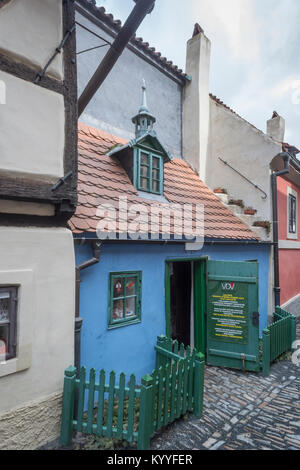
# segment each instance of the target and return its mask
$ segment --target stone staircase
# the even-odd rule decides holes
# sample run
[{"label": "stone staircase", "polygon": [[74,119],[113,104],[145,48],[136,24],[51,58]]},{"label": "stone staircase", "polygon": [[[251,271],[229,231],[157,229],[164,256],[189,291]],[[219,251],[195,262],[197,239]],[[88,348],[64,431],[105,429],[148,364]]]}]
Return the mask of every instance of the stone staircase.
[{"label": "stone staircase", "polygon": [[240,219],[255,233],[264,241],[271,241],[271,224],[268,229],[268,227],[264,227],[253,225],[256,223],[263,222],[261,218],[255,214],[251,215],[244,213],[249,208],[242,207],[242,204],[230,203],[232,200],[228,194],[216,192],[218,190],[215,190],[214,193],[227,208],[236,216]]}]

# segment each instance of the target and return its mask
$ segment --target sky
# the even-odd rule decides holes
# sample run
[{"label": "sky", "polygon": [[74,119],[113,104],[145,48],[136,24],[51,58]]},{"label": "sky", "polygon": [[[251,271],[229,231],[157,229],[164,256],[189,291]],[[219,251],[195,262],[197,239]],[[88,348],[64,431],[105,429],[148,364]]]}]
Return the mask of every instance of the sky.
[{"label": "sky", "polygon": [[[266,121],[270,118],[275,110],[286,119],[285,141],[300,148],[300,0],[156,0],[156,5],[152,13],[146,17],[136,33],[176,65],[185,70],[186,41],[192,36],[194,24],[198,22],[212,43],[210,78],[210,92],[216,95],[239,114],[260,129],[266,132]],[[97,4],[105,7],[107,12],[124,22],[135,4],[132,0],[99,0]]]}]

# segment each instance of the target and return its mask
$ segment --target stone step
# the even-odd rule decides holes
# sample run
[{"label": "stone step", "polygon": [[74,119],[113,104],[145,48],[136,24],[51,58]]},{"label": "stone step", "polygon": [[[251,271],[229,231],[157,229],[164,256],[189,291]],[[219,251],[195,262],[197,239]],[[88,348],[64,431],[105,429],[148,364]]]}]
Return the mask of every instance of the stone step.
[{"label": "stone step", "polygon": [[232,213],[239,216],[239,215],[243,213],[244,210],[245,209],[237,205],[231,204],[227,204],[227,206]]},{"label": "stone step", "polygon": [[256,222],[261,220],[261,218],[255,215],[248,215],[243,213],[239,215],[239,218],[246,224],[250,227]]},{"label": "stone step", "polygon": [[222,203],[227,205],[229,201],[229,197],[228,194],[220,193],[214,193],[221,201]]},{"label": "stone step", "polygon": [[268,241],[271,240],[271,233],[268,234],[266,229],[263,227],[259,227],[252,225],[256,222],[262,220],[260,216],[244,214],[245,208],[239,206],[235,204],[228,204],[231,198],[228,194],[220,193],[214,193],[224,205],[236,216],[256,234],[264,241]]},{"label": "stone step", "polygon": [[250,226],[251,230],[259,236],[263,241],[267,241],[270,240],[270,233],[268,236],[267,230],[265,228],[256,226]]}]

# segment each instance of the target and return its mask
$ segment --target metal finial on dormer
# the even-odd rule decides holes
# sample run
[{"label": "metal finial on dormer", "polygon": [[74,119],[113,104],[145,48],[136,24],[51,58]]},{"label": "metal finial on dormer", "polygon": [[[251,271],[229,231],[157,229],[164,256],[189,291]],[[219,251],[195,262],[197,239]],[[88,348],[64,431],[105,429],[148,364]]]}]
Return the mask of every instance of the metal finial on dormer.
[{"label": "metal finial on dormer", "polygon": [[155,136],[155,132],[153,129],[153,125],[156,121],[155,117],[150,114],[148,108],[147,104],[146,89],[146,84],[143,78],[142,87],[142,103],[138,114],[132,118],[132,122],[135,124],[135,128],[136,138],[140,138],[143,134],[150,133]]},{"label": "metal finial on dormer", "polygon": [[142,85],[142,102],[141,106],[139,110],[140,114],[142,112],[149,112],[148,109],[147,105],[146,88],[146,84],[144,79],[143,78]]}]

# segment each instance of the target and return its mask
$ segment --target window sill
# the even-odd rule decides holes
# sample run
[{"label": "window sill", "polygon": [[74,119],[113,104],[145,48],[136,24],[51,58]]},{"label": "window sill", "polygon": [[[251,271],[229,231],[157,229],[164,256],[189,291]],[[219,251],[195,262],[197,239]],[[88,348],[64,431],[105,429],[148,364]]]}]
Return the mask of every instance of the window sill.
[{"label": "window sill", "polygon": [[28,369],[31,365],[32,359],[32,349],[31,345],[21,347],[17,357],[0,362],[0,377],[2,377],[21,371]]},{"label": "window sill", "polygon": [[28,369],[31,365],[32,361],[32,318],[34,301],[33,303],[33,292],[34,288],[33,281],[33,269],[25,269],[23,270],[12,270],[0,271],[0,284],[5,285],[13,285],[20,286],[20,294],[17,317],[18,321],[17,357],[0,362],[0,377],[2,377]]},{"label": "window sill", "polygon": [[295,233],[288,233],[287,235],[287,239],[296,240],[298,240],[298,235],[297,233],[293,234]]},{"label": "window sill", "polygon": [[108,330],[116,329],[117,328],[124,327],[135,324],[140,323],[141,323],[141,319],[139,318],[135,318],[137,319],[134,319],[118,323],[114,324],[108,326]]}]

